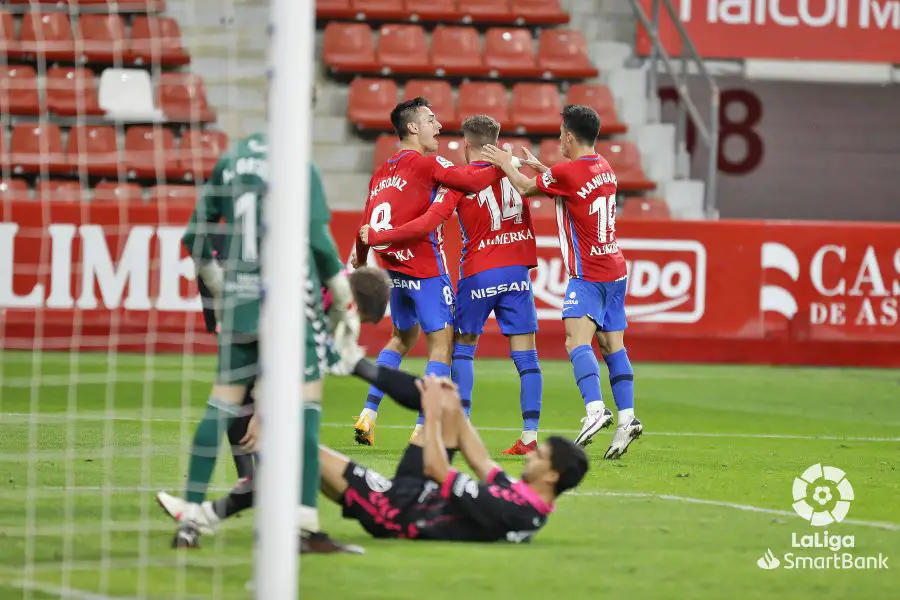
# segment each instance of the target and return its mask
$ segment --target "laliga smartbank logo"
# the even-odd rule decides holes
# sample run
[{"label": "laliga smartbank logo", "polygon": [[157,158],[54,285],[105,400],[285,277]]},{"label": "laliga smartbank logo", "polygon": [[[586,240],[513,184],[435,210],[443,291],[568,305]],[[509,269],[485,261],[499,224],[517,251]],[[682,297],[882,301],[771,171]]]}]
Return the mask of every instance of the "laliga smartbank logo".
[{"label": "laliga smartbank logo", "polygon": [[[862,569],[888,569],[888,558],[881,553],[874,555],[859,555],[851,552],[856,546],[855,536],[831,534],[827,529],[816,529],[811,533],[791,533],[791,551],[778,555],[770,548],[756,561],[758,567],[764,570],[773,570],[782,567],[787,570]],[[855,498],[854,490],[844,471],[836,467],[815,464],[809,467],[792,482],[793,510],[813,527],[818,528],[844,521]]]}]

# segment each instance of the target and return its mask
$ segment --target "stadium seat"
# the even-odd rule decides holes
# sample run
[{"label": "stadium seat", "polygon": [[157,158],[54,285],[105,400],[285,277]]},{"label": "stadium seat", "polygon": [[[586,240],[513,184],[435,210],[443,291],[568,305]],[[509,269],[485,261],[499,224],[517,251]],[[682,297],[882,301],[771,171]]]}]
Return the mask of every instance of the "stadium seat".
[{"label": "stadium seat", "polygon": [[70,21],[67,13],[57,12],[40,13],[36,12],[26,12],[22,19],[20,30],[18,48],[11,56],[30,58],[42,55],[49,61],[74,61],[76,57]]},{"label": "stadium seat", "polygon": [[492,28],[487,30],[485,37],[485,65],[491,72],[503,77],[534,77],[539,75],[541,71],[536,67],[531,32],[526,29]]},{"label": "stadium seat", "polygon": [[432,68],[429,61],[428,46],[424,30],[421,26],[409,24],[389,24],[381,26],[376,60],[382,67],[381,71],[385,74],[394,73],[413,73],[422,74],[431,72]]},{"label": "stadium seat", "polygon": [[532,218],[555,218],[556,214],[556,204],[554,200],[543,195],[528,197],[530,211]]},{"label": "stadium seat", "polygon": [[559,131],[560,115],[562,107],[557,86],[551,83],[518,83],[513,86],[512,93],[511,114],[512,124],[518,134],[553,133]]},{"label": "stadium seat", "polygon": [[506,89],[500,82],[464,82],[459,86],[458,113],[462,119],[475,114],[487,114],[500,122],[502,129],[506,129],[510,123],[509,108]]},{"label": "stadium seat", "polygon": [[538,65],[545,74],[549,73],[551,77],[564,79],[575,78],[589,78],[598,76],[598,72],[589,59],[585,41],[581,33],[575,30],[545,29],[541,32],[538,55]]},{"label": "stadium seat", "polygon": [[178,157],[175,148],[175,139],[172,130],[159,127],[147,127],[139,126],[128,129],[125,138],[125,161],[130,175],[139,178],[155,178],[159,180],[164,180],[170,177],[176,178],[180,174],[178,166]]},{"label": "stadium seat", "polygon": [[79,203],[83,201],[86,195],[80,183],[76,181],[66,180],[49,180],[45,179],[40,181],[36,186],[36,199],[41,202],[52,202]]},{"label": "stadium seat", "polygon": [[99,88],[99,105],[108,118],[120,121],[153,122],[163,120],[163,113],[154,106],[153,92],[149,72],[138,69],[106,69],[102,72]]},{"label": "stadium seat", "polygon": [[357,78],[350,84],[348,103],[348,117],[350,122],[363,129],[386,130],[391,129],[390,114],[397,102],[398,90],[396,83],[392,80],[386,79],[379,79]]},{"label": "stadium seat", "polygon": [[651,197],[633,197],[627,199],[624,204],[617,211],[617,219],[655,219],[666,220],[671,219],[671,216],[668,205],[665,201],[659,198]]},{"label": "stadium seat", "polygon": [[190,57],[182,45],[180,26],[174,19],[166,17],[137,16],[133,19],[130,40],[130,58],[135,64],[146,65],[158,65],[170,67],[186,65],[190,63]]},{"label": "stadium seat", "polygon": [[9,160],[15,174],[56,174],[67,173],[70,169],[63,151],[62,134],[58,125],[51,123],[41,124],[33,122],[30,123],[19,123],[13,126],[9,149]]},{"label": "stadium seat", "polygon": [[640,152],[633,143],[625,141],[602,141],[596,145],[597,152],[605,157],[616,174],[618,181],[618,188],[623,191],[642,191],[655,189],[656,184],[647,178],[642,168]]},{"label": "stadium seat", "polygon": [[94,176],[114,177],[118,175],[120,162],[118,150],[117,132],[113,126],[88,126],[80,125],[74,127],[70,130],[66,146],[66,154],[69,162],[79,174]]},{"label": "stadium seat", "polygon": [[0,179],[0,202],[9,201],[30,201],[30,194],[27,182],[21,179],[10,178],[8,179]]},{"label": "stadium seat", "polygon": [[351,0],[317,0],[315,4],[316,15],[317,19],[325,20],[340,19],[348,19],[355,16],[355,12],[352,6]]},{"label": "stadium seat", "polygon": [[559,162],[567,160],[562,155],[560,144],[558,139],[545,139],[541,141],[537,155],[539,159],[544,165],[549,167]]},{"label": "stadium seat", "polygon": [[104,112],[99,103],[96,79],[92,71],[86,69],[70,67],[55,67],[48,70],[46,81],[47,105],[49,111],[54,114],[62,116],[77,116],[81,115],[102,116]]},{"label": "stadium seat", "polygon": [[399,147],[400,142],[395,134],[382,134],[377,139],[375,146],[373,157],[373,171],[377,169],[381,166],[395,154]]},{"label": "stadium seat", "polygon": [[19,54],[18,47],[18,41],[16,35],[15,23],[12,14],[5,11],[0,10],[0,55],[6,55],[15,56]]},{"label": "stadium seat", "polygon": [[41,113],[41,108],[39,100],[37,75],[34,68],[26,65],[8,65],[0,68],[0,112],[6,115],[37,115]]},{"label": "stadium seat", "polygon": [[464,147],[463,138],[459,137],[444,137],[442,136],[439,141],[439,145],[438,154],[454,163],[456,165],[465,165],[466,163],[464,152]]},{"label": "stadium seat", "polygon": [[156,105],[165,115],[167,120],[183,123],[207,123],[216,121],[216,112],[209,107],[204,82],[200,76],[192,73],[162,73],[159,78],[156,89]]},{"label": "stadium seat", "polygon": [[93,193],[92,202],[104,202],[125,203],[138,202],[142,201],[142,189],[138,184],[111,182],[99,182],[93,189]]},{"label": "stadium seat", "polygon": [[226,133],[221,131],[192,129],[181,137],[178,163],[181,170],[195,181],[205,180],[211,175],[216,163],[220,157],[228,149],[228,137]]},{"label": "stadium seat", "polygon": [[575,83],[570,86],[566,103],[584,105],[592,107],[600,117],[602,134],[620,134],[627,131],[627,127],[619,121],[616,112],[615,101],[608,87],[600,84],[591,84]]},{"label": "stadium seat", "polygon": [[76,34],[77,43],[82,45],[76,47],[88,63],[121,64],[126,61],[127,47],[124,22],[118,14],[84,14],[79,16]]},{"label": "stadium seat", "polygon": [[457,8],[455,0],[405,0],[405,14],[409,16],[410,20],[417,21],[429,21],[446,22],[457,21],[461,19],[462,15]]},{"label": "stadium seat", "polygon": [[464,17],[468,17],[472,22],[481,23],[503,23],[512,21],[512,13],[509,0],[458,0],[458,7]]},{"label": "stadium seat", "polygon": [[196,204],[197,192],[197,188],[193,185],[163,185],[150,188],[149,195],[151,202],[173,205],[186,205],[192,207]]},{"label": "stadium seat", "polygon": [[420,96],[428,99],[431,104],[431,108],[442,125],[442,129],[448,131],[455,131],[459,129],[460,123],[451,87],[447,81],[441,80],[411,80],[406,83],[402,99],[410,99]]},{"label": "stadium seat", "polygon": [[436,72],[439,76],[448,75],[485,75],[487,72],[481,50],[481,42],[477,31],[472,27],[454,27],[439,25],[434,30],[432,34],[431,57],[432,63],[436,68]]},{"label": "stadium seat", "polygon": [[565,24],[569,22],[569,16],[561,7],[559,0],[515,0],[512,4],[512,11],[517,20],[521,19],[524,24],[533,25],[542,25]]},{"label": "stadium seat", "polygon": [[406,15],[402,2],[398,0],[352,0],[353,15],[357,20],[364,21],[393,21],[405,19]]},{"label": "stadium seat", "polygon": [[344,23],[332,21],[325,28],[323,46],[323,58],[325,63],[333,72],[376,72],[380,69],[375,57],[372,30],[364,23]]}]

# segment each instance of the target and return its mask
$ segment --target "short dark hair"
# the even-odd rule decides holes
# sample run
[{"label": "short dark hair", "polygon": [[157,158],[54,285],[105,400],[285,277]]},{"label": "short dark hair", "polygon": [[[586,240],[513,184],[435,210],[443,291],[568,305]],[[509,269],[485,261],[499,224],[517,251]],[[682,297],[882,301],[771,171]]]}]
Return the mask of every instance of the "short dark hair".
[{"label": "short dark hair", "polygon": [[558,473],[559,477],[554,487],[557,496],[579,484],[588,470],[588,458],[583,449],[570,440],[559,436],[551,436],[547,440],[551,450],[551,455],[550,459],[552,468]]},{"label": "short dark hair", "polygon": [[389,299],[390,291],[390,280],[386,272],[378,268],[366,266],[352,271],[349,275],[349,282],[358,309],[377,323],[381,321],[385,314]]},{"label": "short dark hair", "polygon": [[601,125],[599,116],[593,108],[587,106],[570,104],[565,106],[561,114],[563,127],[568,131],[572,133],[579,142],[588,145],[593,145],[598,137]]},{"label": "short dark hair", "polygon": [[390,121],[399,139],[404,141],[409,135],[407,124],[415,122],[419,108],[425,107],[430,108],[431,105],[427,99],[423,97],[415,97],[415,98],[403,101],[395,106],[390,115]]},{"label": "short dark hair", "polygon": [[462,124],[462,131],[467,141],[472,145],[478,147],[482,147],[488,144],[497,145],[500,131],[500,123],[488,115],[480,114],[471,116],[465,119]]}]

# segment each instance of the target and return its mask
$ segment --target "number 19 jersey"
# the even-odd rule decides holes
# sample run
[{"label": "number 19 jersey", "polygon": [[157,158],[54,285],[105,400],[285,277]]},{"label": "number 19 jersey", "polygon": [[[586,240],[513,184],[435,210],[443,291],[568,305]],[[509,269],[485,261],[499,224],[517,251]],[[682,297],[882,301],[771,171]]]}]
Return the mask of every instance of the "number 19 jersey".
[{"label": "number 19 jersey", "polygon": [[547,195],[556,198],[556,209],[561,251],[569,277],[592,282],[610,282],[626,277],[626,262],[617,242],[615,224],[617,179],[607,161],[600,155],[588,155],[575,160],[556,164],[536,179],[537,187]]},{"label": "number 19 jersey", "polygon": [[[471,194],[459,200],[457,210],[463,242],[460,270],[460,277],[465,278],[490,269],[511,266],[524,266],[530,269],[537,265],[536,247],[531,216],[528,204],[513,187],[500,169],[495,169],[496,175],[494,181],[476,194]],[[472,169],[483,169],[488,163],[473,162],[468,167]]]}]

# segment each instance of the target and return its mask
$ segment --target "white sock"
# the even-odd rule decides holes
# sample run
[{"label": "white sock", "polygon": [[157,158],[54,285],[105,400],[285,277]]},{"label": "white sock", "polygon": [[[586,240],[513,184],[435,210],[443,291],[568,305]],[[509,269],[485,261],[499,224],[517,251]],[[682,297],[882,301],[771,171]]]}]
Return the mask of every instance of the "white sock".
[{"label": "white sock", "polygon": [[297,510],[298,516],[298,522],[301,529],[312,533],[316,533],[320,531],[319,517],[317,509],[309,507],[303,505],[299,505]]},{"label": "white sock", "polygon": [[630,409],[623,409],[618,411],[618,415],[617,426],[622,427],[628,425],[634,418],[634,409],[632,408]]},{"label": "white sock", "polygon": [[364,408],[361,413],[360,418],[367,417],[374,422],[377,418],[378,412],[368,408]]},{"label": "white sock", "polygon": [[537,438],[537,430],[523,430],[520,440],[526,445],[532,442],[536,442]]},{"label": "white sock", "polygon": [[605,403],[601,400],[587,402],[585,406],[586,410],[588,416],[592,416],[605,410]]},{"label": "white sock", "polygon": [[208,521],[211,525],[215,527],[219,524],[221,520],[214,510],[212,501],[204,501],[201,507]]}]

